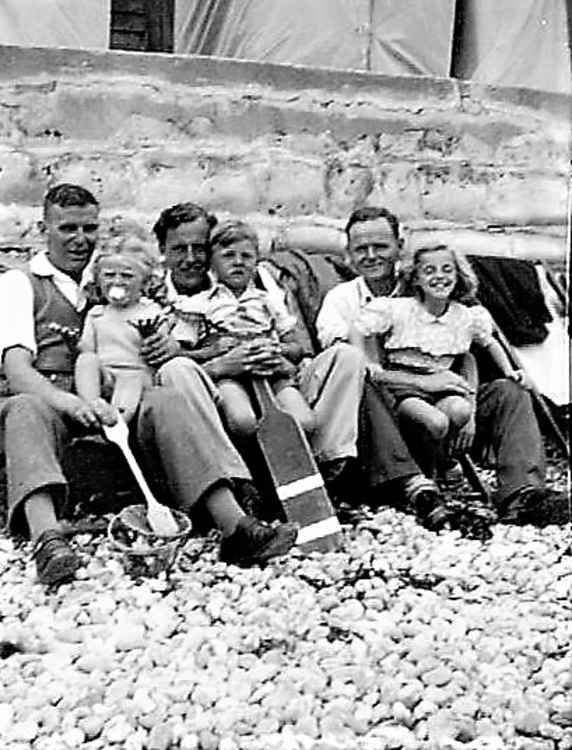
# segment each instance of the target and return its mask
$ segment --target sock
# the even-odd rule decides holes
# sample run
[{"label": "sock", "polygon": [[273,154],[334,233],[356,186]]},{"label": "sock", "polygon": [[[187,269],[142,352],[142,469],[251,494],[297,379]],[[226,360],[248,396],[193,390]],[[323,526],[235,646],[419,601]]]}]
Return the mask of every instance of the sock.
[{"label": "sock", "polygon": [[31,541],[35,541],[45,530],[58,528],[59,524],[56,515],[53,500],[50,494],[42,492],[32,494],[25,502],[24,509],[25,516],[28,524]]},{"label": "sock", "polygon": [[417,474],[405,479],[403,486],[403,490],[406,500],[410,502],[414,502],[417,495],[421,492],[429,491],[440,494],[436,483],[422,474]]},{"label": "sock", "polygon": [[216,526],[222,533],[223,537],[227,537],[233,534],[241,518],[246,516],[236,500],[230,488],[225,484],[219,484],[208,492],[205,498],[205,505]]}]

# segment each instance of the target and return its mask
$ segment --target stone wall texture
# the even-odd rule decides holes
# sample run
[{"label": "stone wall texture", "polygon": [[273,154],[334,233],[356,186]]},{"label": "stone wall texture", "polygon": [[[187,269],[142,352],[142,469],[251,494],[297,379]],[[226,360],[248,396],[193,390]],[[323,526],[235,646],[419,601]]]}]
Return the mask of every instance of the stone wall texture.
[{"label": "stone wall texture", "polygon": [[465,249],[514,255],[561,258],[565,257],[570,155],[570,97],[519,89],[501,89],[447,79],[403,78],[206,58],[114,52],[105,53],[0,47],[0,244],[18,247],[36,243],[35,223],[46,188],[61,181],[79,182],[94,191],[107,215],[122,213],[150,224],[162,208],[182,200],[198,201],[216,212],[245,215],[254,222],[265,239],[296,227],[321,228],[315,243],[341,247],[340,227],[353,207],[368,203],[389,206],[413,230],[421,232],[444,231],[465,241]]}]

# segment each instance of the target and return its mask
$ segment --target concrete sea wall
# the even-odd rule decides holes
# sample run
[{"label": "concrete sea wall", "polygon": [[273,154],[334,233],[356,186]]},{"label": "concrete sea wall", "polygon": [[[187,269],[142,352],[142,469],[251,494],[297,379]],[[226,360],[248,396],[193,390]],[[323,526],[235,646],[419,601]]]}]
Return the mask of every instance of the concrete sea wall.
[{"label": "concrete sea wall", "polygon": [[310,245],[341,247],[340,228],[351,209],[366,202],[385,205],[394,210],[413,232],[443,231],[467,250],[560,260],[565,257],[570,153],[570,97],[522,89],[502,89],[448,79],[404,78],[206,58],[151,54],[0,47],[0,244],[21,247],[37,244],[36,222],[45,188],[61,181],[76,181],[95,191],[107,216],[120,212],[150,224],[162,208],[180,200],[195,200],[220,213],[245,215],[255,222],[265,240],[274,233],[287,231],[295,240],[311,238]]}]

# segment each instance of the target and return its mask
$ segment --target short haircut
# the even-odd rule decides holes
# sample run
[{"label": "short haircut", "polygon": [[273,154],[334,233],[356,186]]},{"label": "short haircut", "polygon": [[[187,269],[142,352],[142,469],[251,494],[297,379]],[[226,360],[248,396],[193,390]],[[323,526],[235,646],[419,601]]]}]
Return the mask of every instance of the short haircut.
[{"label": "short haircut", "polygon": [[211,236],[210,241],[210,249],[209,258],[217,247],[223,248],[241,241],[250,241],[258,255],[259,249],[259,243],[257,234],[253,227],[247,223],[239,220],[227,220],[218,225],[216,229]]},{"label": "short haircut", "polygon": [[92,193],[88,190],[78,185],[66,183],[62,183],[48,190],[44,198],[43,207],[43,215],[46,216],[50,206],[69,207],[75,206],[82,207],[91,205],[99,207],[99,203]]},{"label": "short haircut", "polygon": [[153,229],[160,247],[165,245],[167,234],[170,229],[175,229],[182,224],[196,221],[200,219],[204,219],[210,232],[217,223],[217,218],[202,207],[196,204],[189,202],[176,204],[162,211],[156,223],[154,224]]},{"label": "short haircut", "polygon": [[399,240],[399,222],[396,216],[387,209],[370,206],[355,209],[350,216],[344,230],[349,241],[349,234],[352,226],[358,223],[363,222],[371,221],[379,219],[386,219],[396,240]]}]

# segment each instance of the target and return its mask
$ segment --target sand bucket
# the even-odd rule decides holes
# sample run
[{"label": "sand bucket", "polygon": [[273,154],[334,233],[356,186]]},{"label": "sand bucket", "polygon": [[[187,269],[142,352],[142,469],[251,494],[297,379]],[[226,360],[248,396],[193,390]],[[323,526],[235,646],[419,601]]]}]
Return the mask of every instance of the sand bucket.
[{"label": "sand bucket", "polygon": [[118,514],[113,517],[108,526],[107,535],[112,547],[122,554],[122,561],[127,574],[136,577],[154,577],[161,573],[169,573],[173,566],[192,529],[191,521],[183,512],[171,510],[179,528],[179,532],[173,536],[165,537],[156,535],[148,525],[145,505],[132,505],[125,508]]}]

